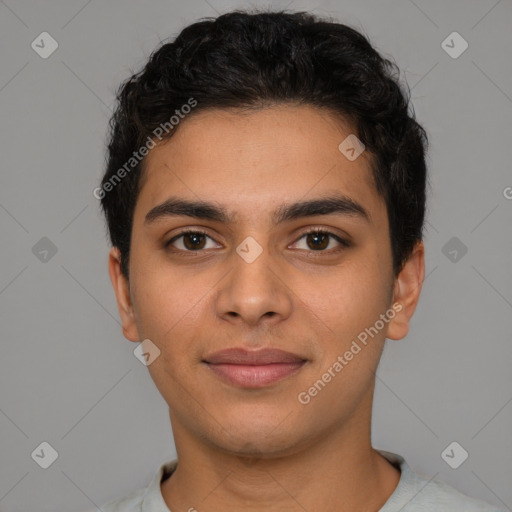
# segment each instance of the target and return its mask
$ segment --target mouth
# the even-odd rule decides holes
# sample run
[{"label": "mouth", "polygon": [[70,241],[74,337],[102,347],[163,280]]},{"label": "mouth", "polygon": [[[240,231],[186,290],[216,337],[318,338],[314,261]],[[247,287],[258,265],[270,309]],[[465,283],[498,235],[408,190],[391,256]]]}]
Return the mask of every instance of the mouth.
[{"label": "mouth", "polygon": [[291,353],[276,349],[262,349],[255,351],[249,351],[237,348],[230,348],[207,356],[203,361],[216,375],[229,384],[244,388],[263,388],[292,375],[299,371],[308,360]]}]

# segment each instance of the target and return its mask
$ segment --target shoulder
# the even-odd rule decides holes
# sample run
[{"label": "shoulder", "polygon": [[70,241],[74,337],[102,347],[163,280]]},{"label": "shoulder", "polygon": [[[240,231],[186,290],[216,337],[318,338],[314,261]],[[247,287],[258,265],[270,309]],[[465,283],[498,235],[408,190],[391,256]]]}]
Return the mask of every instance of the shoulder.
[{"label": "shoulder", "polygon": [[383,456],[401,470],[401,477],[397,487],[379,512],[395,512],[399,510],[403,512],[504,512],[504,510],[464,494],[445,482],[426,477],[414,471],[401,455],[390,452],[378,450]]},{"label": "shoulder", "polygon": [[[109,501],[98,507],[102,512],[168,512],[168,509],[162,497],[160,485],[161,481],[169,477],[175,469],[177,464],[177,460],[173,460],[162,464],[157,470],[149,484],[144,488],[139,488],[120,498]],[[86,511],[89,512],[96,512],[98,509]]]},{"label": "shoulder", "polygon": [[[435,480],[430,480],[423,479],[425,483],[423,488],[411,503],[410,512],[417,512],[423,511],[440,512],[448,511],[453,512],[460,511],[469,512],[502,512],[505,510],[496,507],[480,500],[466,495],[444,482]],[[407,507],[404,511],[410,511]]]},{"label": "shoulder", "polygon": [[97,512],[98,509],[104,512],[140,512],[142,509],[142,505],[144,497],[148,489],[141,488],[130,493],[121,498],[114,499],[102,504],[101,506],[95,509],[90,509],[84,512]]},{"label": "shoulder", "polygon": [[104,512],[139,512],[142,510],[142,506],[143,498],[146,492],[146,489],[140,489],[136,490],[119,499],[112,500],[106,503],[101,506],[101,510]]}]

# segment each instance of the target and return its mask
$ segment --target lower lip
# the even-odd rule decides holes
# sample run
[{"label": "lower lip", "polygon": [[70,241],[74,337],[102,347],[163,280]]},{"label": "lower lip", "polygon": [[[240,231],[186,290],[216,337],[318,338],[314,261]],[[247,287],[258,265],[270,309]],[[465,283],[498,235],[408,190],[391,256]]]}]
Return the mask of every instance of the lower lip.
[{"label": "lower lip", "polygon": [[305,361],[290,363],[276,363],[261,365],[220,364],[207,364],[215,373],[225,380],[235,385],[246,388],[261,388],[276,382],[293,374],[303,366]]}]

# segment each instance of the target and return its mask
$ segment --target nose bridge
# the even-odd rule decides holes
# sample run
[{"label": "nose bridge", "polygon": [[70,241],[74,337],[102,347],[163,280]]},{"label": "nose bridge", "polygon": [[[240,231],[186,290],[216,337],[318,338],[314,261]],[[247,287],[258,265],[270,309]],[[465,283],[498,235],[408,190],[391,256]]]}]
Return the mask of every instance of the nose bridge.
[{"label": "nose bridge", "polygon": [[217,297],[217,313],[220,317],[229,318],[237,318],[251,324],[255,324],[263,318],[284,318],[290,314],[292,303],[291,292],[284,284],[275,260],[266,248],[258,243],[254,238],[249,236],[241,242],[231,256],[231,270],[227,279],[223,281]]}]

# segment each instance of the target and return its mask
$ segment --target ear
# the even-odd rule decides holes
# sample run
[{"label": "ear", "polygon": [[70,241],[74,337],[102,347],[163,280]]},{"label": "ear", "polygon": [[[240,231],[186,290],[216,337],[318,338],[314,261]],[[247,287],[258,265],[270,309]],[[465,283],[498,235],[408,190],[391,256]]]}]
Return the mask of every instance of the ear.
[{"label": "ear", "polygon": [[122,323],[122,328],[124,336],[129,340],[135,342],[140,341],[138,330],[135,322],[135,318],[131,298],[129,283],[125,276],[121,273],[121,255],[118,247],[114,247],[110,250],[109,257],[109,272],[113,287],[116,297],[118,308]]},{"label": "ear", "polygon": [[411,255],[406,262],[395,280],[392,304],[398,304],[395,308],[396,315],[389,323],[386,337],[395,340],[403,339],[407,334],[409,329],[409,324],[418,303],[424,279],[425,271],[424,248],[423,242],[419,241],[416,245]]}]

